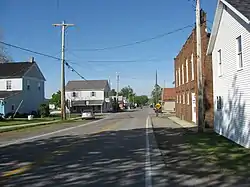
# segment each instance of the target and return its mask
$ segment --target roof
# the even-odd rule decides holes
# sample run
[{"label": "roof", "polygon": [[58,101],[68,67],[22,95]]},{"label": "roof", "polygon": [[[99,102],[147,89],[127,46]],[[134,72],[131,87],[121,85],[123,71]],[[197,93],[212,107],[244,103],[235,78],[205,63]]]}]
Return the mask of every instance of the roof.
[{"label": "roof", "polygon": [[248,0],[226,0],[226,2],[227,2],[231,5],[242,14],[249,20],[250,20],[250,1]]},{"label": "roof", "polygon": [[22,92],[20,91],[0,91],[0,99],[4,99],[12,96],[18,94]]},{"label": "roof", "polygon": [[108,84],[108,80],[85,80],[87,81],[83,80],[72,80],[74,81],[69,81],[66,86],[66,91],[72,91],[89,90],[103,90]]},{"label": "roof", "polygon": [[222,13],[225,5],[228,8],[238,16],[245,22],[250,25],[250,1],[248,0],[219,0],[217,6],[214,19],[211,35],[208,46],[207,53],[208,55],[212,54],[212,53],[217,35],[221,19]]},{"label": "roof", "polygon": [[163,91],[163,101],[174,100],[175,100],[176,96],[176,92],[175,88],[164,88]]},{"label": "roof", "polygon": [[14,62],[12,63],[0,63],[0,78],[20,78],[24,76],[24,75],[30,68],[34,63],[28,62]]}]

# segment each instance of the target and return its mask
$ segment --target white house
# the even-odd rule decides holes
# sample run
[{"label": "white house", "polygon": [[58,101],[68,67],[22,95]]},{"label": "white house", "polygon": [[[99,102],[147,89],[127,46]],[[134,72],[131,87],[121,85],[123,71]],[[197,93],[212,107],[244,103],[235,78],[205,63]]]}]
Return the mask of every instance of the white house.
[{"label": "white house", "polygon": [[83,110],[87,109],[91,109],[96,112],[106,112],[110,109],[111,105],[111,102],[109,102],[109,98],[110,88],[109,84],[107,80],[86,80],[88,81],[80,80],[76,80],[72,81],[69,81],[66,86],[66,94],[65,92],[66,100],[70,101],[71,111],[74,112],[80,112]]},{"label": "white house", "polygon": [[10,113],[14,113],[18,109],[18,113],[30,113],[38,110],[40,104],[44,102],[44,85],[45,79],[37,64],[35,62],[33,57],[30,62],[22,62],[4,63],[0,63],[0,113],[4,115]]},{"label": "white house", "polygon": [[211,36],[209,43],[207,54],[212,54],[213,66],[213,85],[214,89],[213,93],[214,97],[214,128],[216,132],[247,148],[250,148],[250,0],[219,0],[218,3],[214,20]]}]

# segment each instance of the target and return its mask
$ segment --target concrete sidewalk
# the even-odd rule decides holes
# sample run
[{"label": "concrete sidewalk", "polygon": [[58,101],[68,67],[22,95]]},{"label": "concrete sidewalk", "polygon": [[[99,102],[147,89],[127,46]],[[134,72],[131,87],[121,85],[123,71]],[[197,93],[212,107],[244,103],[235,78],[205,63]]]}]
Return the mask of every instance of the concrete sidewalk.
[{"label": "concrete sidewalk", "polygon": [[170,116],[172,117],[168,117],[169,119],[175,123],[176,123],[184,128],[188,128],[197,127],[197,125],[193,123],[188,122],[184,120],[182,120],[179,118],[175,116]]}]

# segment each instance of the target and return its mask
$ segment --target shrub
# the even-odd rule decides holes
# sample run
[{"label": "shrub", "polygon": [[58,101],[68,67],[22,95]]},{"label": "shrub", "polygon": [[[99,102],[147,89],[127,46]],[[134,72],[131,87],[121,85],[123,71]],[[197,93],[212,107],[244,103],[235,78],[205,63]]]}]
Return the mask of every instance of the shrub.
[{"label": "shrub", "polygon": [[39,108],[39,113],[41,116],[42,117],[48,117],[50,113],[49,110],[49,105],[47,104],[41,104]]}]

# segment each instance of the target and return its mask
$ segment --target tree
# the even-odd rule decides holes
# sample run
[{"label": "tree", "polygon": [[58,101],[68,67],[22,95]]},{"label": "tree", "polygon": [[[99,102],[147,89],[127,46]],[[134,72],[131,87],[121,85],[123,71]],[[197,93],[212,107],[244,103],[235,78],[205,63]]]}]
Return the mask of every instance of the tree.
[{"label": "tree", "polygon": [[149,100],[148,96],[144,95],[140,95],[142,96],[135,96],[135,103],[139,104],[140,105],[146,105],[146,104]]},{"label": "tree", "polygon": [[111,89],[110,94],[110,96],[116,96],[116,95],[117,91],[116,93],[115,89]]},{"label": "tree", "polygon": [[156,84],[151,94],[154,104],[158,103],[161,98],[161,94],[162,88],[157,84]]},{"label": "tree", "polygon": [[52,95],[52,98],[50,99],[50,103],[55,105],[56,108],[60,106],[61,104],[61,91],[60,90],[58,91]]},{"label": "tree", "polygon": [[133,99],[133,98],[135,95],[132,88],[129,86],[125,86],[127,87],[122,88],[119,94],[120,95],[124,96],[125,97],[131,102]]},{"label": "tree", "polygon": [[[7,54],[7,52],[6,47],[2,44],[0,44],[0,63],[6,63],[12,61],[11,57]],[[0,33],[0,40],[2,38]]]}]

